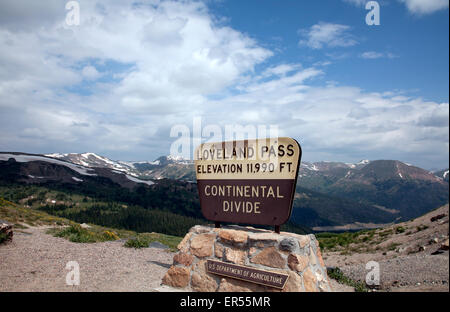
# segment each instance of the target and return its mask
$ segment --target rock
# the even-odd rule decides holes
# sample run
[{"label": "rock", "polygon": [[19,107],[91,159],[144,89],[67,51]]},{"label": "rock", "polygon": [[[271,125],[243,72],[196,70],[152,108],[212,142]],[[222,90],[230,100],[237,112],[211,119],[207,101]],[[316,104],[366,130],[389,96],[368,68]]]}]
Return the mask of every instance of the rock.
[{"label": "rock", "polygon": [[312,246],[310,246],[309,260],[311,265],[316,265],[317,263],[317,259],[313,249],[312,250]]},{"label": "rock", "polygon": [[319,247],[317,247],[316,253],[317,259],[318,259],[321,266],[324,267],[325,267],[325,263],[324,263],[322,255]]},{"label": "rock", "polygon": [[449,240],[448,238],[441,244],[440,249],[441,250],[449,250]]},{"label": "rock", "polygon": [[203,292],[212,292],[217,290],[218,284],[215,278],[213,278],[210,274],[206,273],[206,268],[205,270],[206,261],[204,260],[199,261],[194,267],[194,271],[191,278],[191,286],[194,291]]},{"label": "rock", "polygon": [[214,253],[216,258],[222,259],[223,257],[224,247],[220,244],[217,242],[215,242],[214,247]]},{"label": "rock", "polygon": [[180,264],[187,267],[188,267],[193,263],[194,257],[191,255],[184,252],[180,252],[176,254],[175,253],[173,260],[173,265]]},{"label": "rock", "polygon": [[434,222],[445,217],[447,215],[445,214],[441,214],[434,216],[429,220],[432,222]]},{"label": "rock", "polygon": [[219,232],[219,236],[222,241],[229,244],[238,245],[242,245],[246,243],[248,238],[248,234],[246,232],[238,230],[230,230],[224,229]]},{"label": "rock", "polygon": [[308,257],[296,254],[290,254],[288,257],[288,265],[291,270],[299,272],[303,272],[303,271],[307,266],[309,263],[309,259]]},{"label": "rock", "polygon": [[91,228],[91,226],[85,223],[83,223],[79,225],[81,226],[79,227],[86,229]]},{"label": "rock", "polygon": [[261,292],[265,290],[265,287],[262,286],[257,284],[247,282],[229,278],[222,278],[218,291],[219,292]]},{"label": "rock", "polygon": [[300,235],[302,236],[299,236],[298,240],[300,248],[303,248],[310,243],[310,240],[309,236],[305,235]]},{"label": "rock", "polygon": [[254,247],[250,247],[248,254],[249,257],[252,257],[260,250]]},{"label": "rock", "polygon": [[192,227],[190,231],[196,234],[201,234],[210,232],[212,230],[207,226],[199,225],[195,225],[197,226]]},{"label": "rock", "polygon": [[[331,286],[317,241],[313,235],[301,235],[284,232],[277,234],[271,231],[239,226],[230,226],[219,228],[211,226],[194,226],[178,246],[179,252],[174,255],[173,264],[163,277],[163,284],[172,289],[206,292],[225,291],[229,292],[244,291],[296,292],[301,291],[331,291]],[[213,273],[208,273],[206,265],[209,260],[225,262],[224,267],[231,267],[231,264],[279,273],[288,274],[289,277],[283,290],[246,281],[247,273],[242,271],[243,276],[232,278]]]},{"label": "rock", "polygon": [[298,245],[297,241],[293,238],[286,238],[282,240],[281,241],[279,245],[279,249],[283,251],[288,251],[290,252],[295,251]]},{"label": "rock", "polygon": [[269,267],[278,268],[284,269],[286,266],[286,261],[283,257],[277,250],[275,247],[268,247],[264,249],[250,260],[252,263],[261,264]]},{"label": "rock", "polygon": [[310,268],[307,268],[303,274],[303,284],[304,282],[305,291],[310,292],[316,292],[318,291],[317,286],[317,280],[315,275],[311,270]]},{"label": "rock", "polygon": [[169,286],[176,287],[180,288],[185,287],[189,284],[190,270],[189,268],[176,266],[171,266],[171,267],[166,273],[162,280],[162,283]]},{"label": "rock", "polygon": [[302,292],[303,290],[302,285],[301,278],[297,273],[293,272],[289,272],[289,277],[284,288],[283,288],[282,292]]},{"label": "rock", "polygon": [[208,257],[212,255],[213,247],[212,249],[215,238],[215,234],[199,234],[192,238],[190,246],[191,253],[196,256],[201,258],[206,257]]},{"label": "rock", "polygon": [[231,248],[225,248],[224,251],[224,260],[227,262],[229,262],[237,264],[241,264],[241,265],[245,263],[246,255],[246,253],[242,250]]},{"label": "rock", "polygon": [[329,280],[324,276],[320,270],[317,270],[315,274],[316,274],[316,279],[318,282],[318,287],[321,292],[326,292],[331,291]]},{"label": "rock", "polygon": [[218,285],[216,281],[211,277],[205,274],[202,274],[195,272],[192,274],[191,283],[192,288],[194,291],[203,292],[213,292],[217,290]]},{"label": "rock", "polygon": [[418,250],[421,251],[425,251],[426,250],[426,246],[420,246]]},{"label": "rock", "polygon": [[2,220],[0,220],[0,234],[3,234],[4,238],[4,241],[11,241],[13,237],[13,227],[9,222]]},{"label": "rock", "polygon": [[259,248],[262,248],[276,245],[278,242],[280,235],[272,232],[264,232],[262,233],[249,233],[248,238],[248,240],[251,246],[255,246]]},{"label": "rock", "polygon": [[177,249],[181,251],[186,251],[189,247],[189,242],[192,235],[192,232],[190,232],[186,234],[182,241],[178,244]]}]

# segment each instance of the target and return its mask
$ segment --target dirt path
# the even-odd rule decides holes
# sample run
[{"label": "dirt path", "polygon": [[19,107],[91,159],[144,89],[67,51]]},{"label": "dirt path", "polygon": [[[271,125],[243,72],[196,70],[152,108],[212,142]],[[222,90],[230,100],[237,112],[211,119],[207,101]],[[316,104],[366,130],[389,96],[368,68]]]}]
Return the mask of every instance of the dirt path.
[{"label": "dirt path", "polygon": [[[136,249],[123,247],[123,242],[118,241],[87,244],[72,243],[62,238],[57,238],[45,233],[45,228],[31,228],[24,231],[29,234],[15,232],[13,241],[5,245],[0,245],[0,291],[150,291],[159,286],[162,277],[172,263],[173,253],[153,248]],[[78,261],[80,269],[80,286],[66,286],[66,276],[70,270],[65,268],[68,261]]]}]

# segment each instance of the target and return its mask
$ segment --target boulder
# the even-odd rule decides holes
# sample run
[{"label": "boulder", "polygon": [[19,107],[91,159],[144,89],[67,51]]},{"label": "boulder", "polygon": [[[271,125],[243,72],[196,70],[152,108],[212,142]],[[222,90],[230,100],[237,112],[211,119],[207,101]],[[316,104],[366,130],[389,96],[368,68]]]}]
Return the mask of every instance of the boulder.
[{"label": "boulder", "polygon": [[441,244],[440,249],[441,250],[449,250],[449,240],[448,238]]},{"label": "boulder", "polygon": [[[174,255],[172,267],[167,271],[161,283],[174,290],[209,292],[223,291],[256,292],[264,291],[303,292],[332,291],[318,243],[314,235],[299,235],[294,233],[282,232],[278,234],[268,230],[233,225],[220,228],[202,225],[193,227],[178,246],[179,252]],[[270,273],[280,273],[289,277],[282,288],[276,287],[266,283],[249,278],[248,272],[244,273],[246,269],[252,269],[258,271],[260,276]],[[243,272],[241,276],[232,277],[227,273],[221,274],[208,271],[206,265],[210,261],[215,262],[233,272],[234,270]]]},{"label": "boulder", "polygon": [[0,242],[5,241],[11,241],[13,237],[13,227],[10,223],[6,222],[8,221],[0,220]]}]

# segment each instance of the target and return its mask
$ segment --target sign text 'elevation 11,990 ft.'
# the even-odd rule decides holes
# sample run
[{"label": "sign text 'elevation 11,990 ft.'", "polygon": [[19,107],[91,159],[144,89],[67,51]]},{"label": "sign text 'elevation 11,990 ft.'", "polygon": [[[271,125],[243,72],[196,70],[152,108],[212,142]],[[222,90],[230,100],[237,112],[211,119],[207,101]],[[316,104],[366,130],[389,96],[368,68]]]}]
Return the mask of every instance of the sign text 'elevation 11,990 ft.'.
[{"label": "sign text 'elevation 11,990 ft.'", "polygon": [[295,190],[301,156],[301,148],[297,141],[291,138],[281,137],[280,138],[248,140],[201,144],[195,151],[195,169],[202,212],[206,219],[218,222],[244,223],[277,226],[285,223],[290,217]]}]

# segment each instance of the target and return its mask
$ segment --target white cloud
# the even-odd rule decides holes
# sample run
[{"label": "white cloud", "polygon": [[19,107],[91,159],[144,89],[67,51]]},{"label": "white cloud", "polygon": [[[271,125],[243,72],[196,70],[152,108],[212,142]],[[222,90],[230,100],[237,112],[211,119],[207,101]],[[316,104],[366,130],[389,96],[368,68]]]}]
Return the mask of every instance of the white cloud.
[{"label": "white cloud", "polygon": [[[448,9],[449,5],[449,0],[398,0],[399,2],[404,3],[409,12],[417,15],[421,15],[430,14],[444,9]],[[358,7],[364,8],[366,4],[369,0],[342,0],[345,2],[354,5]],[[389,2],[381,1],[379,0],[380,5],[389,4]]]},{"label": "white cloud", "polygon": [[449,1],[447,0],[398,0],[404,3],[409,11],[414,14],[422,15],[426,14],[430,14],[443,9],[448,9],[449,5]]},{"label": "white cloud", "polygon": [[398,57],[394,54],[389,52],[386,53],[382,52],[371,51],[367,51],[360,54],[359,57],[366,59],[373,59],[384,58],[388,58],[392,59]]},{"label": "white cloud", "polygon": [[90,66],[89,64],[89,66],[85,66],[82,70],[82,74],[84,78],[91,80],[95,80],[102,76],[101,75],[94,66]]},{"label": "white cloud", "polygon": [[375,59],[384,57],[384,54],[379,52],[372,51],[368,51],[363,53],[359,56],[362,58],[369,59]]},{"label": "white cloud", "polygon": [[370,0],[343,0],[344,2],[352,4],[359,7],[365,7],[365,4]]},{"label": "white cloud", "polygon": [[301,46],[305,45],[313,49],[321,49],[326,46],[329,47],[346,47],[355,45],[358,43],[354,37],[354,36],[349,33],[350,26],[330,23],[321,22],[314,25],[307,29],[300,30],[300,33],[303,38],[298,42]]},{"label": "white cloud", "polygon": [[[16,14],[0,21],[0,144],[3,150],[38,152],[79,152],[92,151],[119,159],[149,159],[169,152],[169,148],[174,139],[169,137],[170,129],[175,124],[191,125],[194,116],[202,116],[204,123],[222,126],[226,124],[278,125],[282,133],[299,139],[304,149],[306,159],[327,159],[396,158],[414,163],[421,159],[422,164],[448,162],[448,115],[448,103],[429,102],[394,91],[378,94],[369,93],[354,86],[341,86],[337,83],[326,83],[326,62],[318,62],[312,67],[304,67],[299,63],[263,64],[273,53],[245,34],[217,22],[204,4],[197,2],[156,1],[151,5],[139,5],[130,1],[113,0],[104,5],[99,1],[81,2],[81,26],[68,28],[64,24],[66,10],[56,2],[42,2],[38,8],[27,1],[0,2],[0,14]],[[346,25],[319,23],[302,32],[304,44],[312,48],[343,47],[357,44]],[[257,64],[263,69],[255,70]]]},{"label": "white cloud", "polygon": [[267,77],[274,76],[272,75],[280,76],[284,76],[289,73],[297,70],[301,68],[301,64],[282,64],[276,66],[267,68],[263,73],[262,76]]},{"label": "white cloud", "polygon": [[[197,114],[207,110],[206,100],[208,96],[232,85],[246,73],[253,71],[254,66],[270,56],[272,52],[259,46],[253,39],[229,27],[218,25],[203,3],[192,1],[175,2],[167,1],[150,4],[138,4],[133,1],[92,1],[80,3],[80,25],[72,27],[65,25],[66,10],[60,1],[47,1],[36,5],[26,0],[0,2],[0,107],[3,119],[1,144],[18,144],[42,150],[49,146],[64,146],[64,142],[76,142],[85,149],[121,149],[145,142],[162,127],[173,124],[187,117],[186,113]],[[41,129],[38,133],[48,139],[31,141],[30,130],[22,137],[18,129]],[[18,142],[12,143],[6,136],[16,137]],[[7,116],[16,123],[7,122]],[[100,77],[105,78],[100,82],[95,81]]]}]

